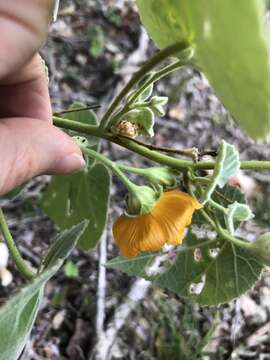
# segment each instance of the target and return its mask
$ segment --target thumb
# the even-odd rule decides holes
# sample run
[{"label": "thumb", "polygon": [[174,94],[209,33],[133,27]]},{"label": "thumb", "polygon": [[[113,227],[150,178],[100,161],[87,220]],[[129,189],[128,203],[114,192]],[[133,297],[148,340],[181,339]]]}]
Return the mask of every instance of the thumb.
[{"label": "thumb", "polygon": [[77,171],[86,165],[79,148],[71,138],[54,126],[44,121],[27,118],[0,119],[0,162],[1,166],[0,173],[0,195],[8,192],[15,187],[23,183],[33,177],[42,174],[64,174]]}]

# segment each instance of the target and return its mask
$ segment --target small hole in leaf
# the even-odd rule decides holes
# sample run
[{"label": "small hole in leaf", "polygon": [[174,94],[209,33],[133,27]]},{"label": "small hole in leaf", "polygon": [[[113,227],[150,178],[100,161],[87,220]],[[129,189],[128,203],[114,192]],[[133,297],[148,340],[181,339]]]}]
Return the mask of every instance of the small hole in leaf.
[{"label": "small hole in leaf", "polygon": [[219,254],[220,252],[220,248],[211,248],[210,250],[209,248],[209,253],[212,258],[216,258]]},{"label": "small hole in leaf", "polygon": [[198,283],[191,283],[189,289],[189,293],[192,295],[200,295],[204,287],[205,283],[205,277],[206,279],[205,275],[203,275],[200,282]]},{"label": "small hole in leaf", "polygon": [[201,252],[200,248],[196,248],[194,251],[194,260],[197,262],[199,262],[203,260],[202,252]]}]

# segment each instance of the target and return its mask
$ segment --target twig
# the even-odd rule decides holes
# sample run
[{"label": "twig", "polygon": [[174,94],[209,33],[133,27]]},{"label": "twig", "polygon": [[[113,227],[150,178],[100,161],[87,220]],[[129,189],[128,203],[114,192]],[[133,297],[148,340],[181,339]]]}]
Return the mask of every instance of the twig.
[{"label": "twig", "polygon": [[[215,161],[200,161],[195,163],[189,160],[177,159],[161,153],[157,151],[152,151],[144,146],[137,144],[136,142],[125,139],[124,141],[117,137],[112,134],[105,131],[96,126],[81,123],[74,121],[61,118],[54,116],[53,119],[54,125],[65,129],[74,130],[82,134],[88,134],[96,137],[105,139],[128,149],[155,162],[177,169],[182,170],[192,169],[195,170],[212,170],[215,166]],[[266,170],[270,170],[270,161],[248,160],[250,161],[241,161],[241,170],[254,170],[259,171]]]},{"label": "twig", "polygon": [[151,150],[156,151],[170,153],[176,154],[189,157],[193,159],[195,161],[197,161],[199,156],[202,156],[199,153],[198,149],[194,147],[193,148],[181,149],[176,149],[165,147],[161,147],[154,145],[145,143],[136,139],[131,138],[123,135],[116,135],[121,139],[126,139],[133,142],[137,144],[145,147]]},{"label": "twig", "polygon": [[98,273],[97,296],[97,304],[96,327],[96,331],[97,341],[98,343],[104,334],[105,309],[106,307],[105,299],[106,295],[106,269],[105,264],[107,260],[107,238],[108,234],[106,230],[101,239],[99,246],[99,264]]},{"label": "twig", "polygon": [[78,112],[83,111],[98,109],[101,107],[101,106],[97,104],[92,104],[94,105],[85,106],[87,107],[82,107],[74,109],[65,110],[57,112],[55,112],[54,111],[53,116],[60,116],[65,114]]}]

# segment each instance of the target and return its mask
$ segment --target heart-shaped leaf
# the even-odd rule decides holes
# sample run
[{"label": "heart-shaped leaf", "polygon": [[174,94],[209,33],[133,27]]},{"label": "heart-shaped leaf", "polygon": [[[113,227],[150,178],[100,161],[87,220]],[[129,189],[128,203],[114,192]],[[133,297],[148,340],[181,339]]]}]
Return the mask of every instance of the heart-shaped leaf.
[{"label": "heart-shaped leaf", "polygon": [[56,224],[62,230],[69,228],[70,226],[86,219],[89,220],[89,225],[79,241],[79,247],[85,250],[88,250],[95,247],[101,236],[107,221],[107,216],[110,194],[111,176],[107,168],[101,164],[97,164],[74,175],[53,177],[44,195],[42,202],[42,208]]},{"label": "heart-shaped leaf", "polygon": [[195,51],[195,60],[199,68],[204,72],[220,99],[245,131],[252,137],[256,139],[266,138],[270,132],[270,70],[269,61],[270,55],[269,26],[266,20],[265,1],[257,0],[228,0],[224,1],[210,0],[137,0],[138,6],[142,21],[151,36],[159,47],[163,48],[181,40],[188,40]]}]

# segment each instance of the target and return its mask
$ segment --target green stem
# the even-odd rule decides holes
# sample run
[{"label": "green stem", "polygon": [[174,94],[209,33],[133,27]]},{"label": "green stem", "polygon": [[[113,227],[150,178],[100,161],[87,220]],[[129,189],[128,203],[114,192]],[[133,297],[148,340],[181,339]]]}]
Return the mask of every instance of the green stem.
[{"label": "green stem", "polygon": [[27,280],[32,280],[35,276],[35,275],[28,267],[24,261],[18,249],[17,248],[12,236],[10,232],[3,212],[1,208],[0,209],[0,228],[9,250],[19,271],[23,277]]},{"label": "green stem", "polygon": [[205,210],[199,210],[202,215],[205,219],[212,227],[223,239],[228,241],[235,245],[239,246],[243,248],[250,249],[252,245],[251,243],[244,241],[234,237],[234,236],[230,234],[225,230],[218,224],[215,223],[210,217]]},{"label": "green stem", "polygon": [[[152,78],[140,87],[130,98],[127,103],[123,108],[122,110],[118,112],[113,116],[112,117],[110,121],[110,127],[111,127],[115,124],[122,118],[132,109],[132,105],[138,98],[150,85],[171,73],[172,72],[183,67],[183,66],[188,64],[188,61],[185,61],[181,60],[167,66],[154,74]],[[146,103],[139,105],[136,104],[136,108],[143,107],[150,105],[150,102]]]},{"label": "green stem", "polygon": [[116,97],[111,104],[101,120],[100,127],[103,129],[107,128],[111,117],[115,111],[122,101],[133,87],[148,73],[159,64],[169,57],[188,49],[189,45],[185,40],[181,42],[177,43],[164,49],[159,52],[148,61],[134,74],[130,80],[126,85]]},{"label": "green stem", "polygon": [[228,213],[228,210],[221,205],[214,201],[215,200],[209,199],[207,203],[224,214],[225,215],[229,214]]},{"label": "green stem", "polygon": [[[160,164],[166,165],[176,169],[183,170],[191,169],[193,170],[212,170],[215,166],[215,161],[202,161],[195,163],[193,161],[177,159],[167,155],[161,154],[157,151],[151,150],[141,145],[137,144],[131,139],[121,139],[114,135],[110,133],[103,130],[96,126],[85,124],[70,120],[61,118],[54,116],[53,119],[55,125],[61,128],[76,131],[82,134],[92,135],[92,136],[105,139],[143,156],[151,160]],[[241,161],[241,170],[270,170],[270,161],[263,161],[254,160],[250,161]]]},{"label": "green stem", "polygon": [[144,175],[145,169],[141,168],[138,168],[134,167],[121,164],[118,163],[117,165],[119,169],[120,169],[127,172],[139,175]]},{"label": "green stem", "polygon": [[241,240],[237,238],[236,238],[230,234],[219,225],[218,227],[217,225],[217,232],[220,234],[222,238],[230,242],[235,245],[239,246],[243,248],[249,249],[252,247],[252,243]]},{"label": "green stem", "polygon": [[[223,239],[243,248],[247,248],[247,249],[251,247],[251,244],[249,243],[236,238],[221,227],[219,223],[215,222],[208,214],[206,210],[202,209],[199,209],[200,213],[211,226]],[[189,193],[194,197],[196,197],[195,196],[192,189],[190,181],[188,181],[187,184]],[[222,208],[225,210],[227,209]],[[220,207],[219,210],[221,210]]]},{"label": "green stem", "polygon": [[209,185],[210,182],[211,184],[211,179],[204,177],[194,177],[194,179],[192,179],[192,182],[204,185]]},{"label": "green stem", "polygon": [[116,175],[117,175],[127,188],[128,190],[132,191],[132,190],[134,186],[132,182],[128,179],[120,169],[117,164],[112,161],[101,154],[91,149],[81,146],[81,150],[84,155],[88,156],[93,159],[104,164],[107,167]]},{"label": "green stem", "polygon": [[204,209],[200,209],[199,211],[206,221],[211,225],[213,229],[217,231],[217,227],[215,221],[212,220],[212,219],[207,213]]},{"label": "green stem", "polygon": [[182,253],[190,251],[195,250],[198,248],[200,248],[210,245],[214,244],[218,241],[215,239],[210,239],[212,240],[208,240],[198,244],[192,246],[184,247],[181,249],[180,247],[179,251],[176,252],[178,253]]},{"label": "green stem", "polygon": [[183,67],[184,66],[189,64],[188,61],[180,60],[171,64],[156,72],[152,77],[131,96],[128,102],[128,105],[133,104],[138,98],[149,86],[158,81],[162,78],[179,69]]}]

